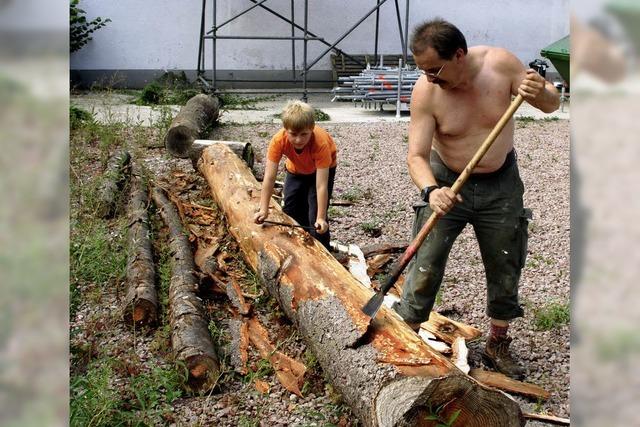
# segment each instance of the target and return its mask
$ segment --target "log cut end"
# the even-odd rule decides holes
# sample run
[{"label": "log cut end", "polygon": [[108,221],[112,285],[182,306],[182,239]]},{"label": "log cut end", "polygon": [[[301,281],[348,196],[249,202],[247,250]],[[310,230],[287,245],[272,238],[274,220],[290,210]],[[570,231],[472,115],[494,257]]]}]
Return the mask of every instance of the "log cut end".
[{"label": "log cut end", "polygon": [[435,426],[449,423],[456,426],[477,427],[493,426],[518,427],[525,425],[525,420],[518,404],[504,393],[483,386],[461,374],[437,378],[415,377],[407,377],[391,382],[380,390],[374,408],[378,426]]},{"label": "log cut end", "polygon": [[185,125],[177,125],[169,129],[165,137],[165,147],[170,154],[176,157],[183,158],[188,158],[189,156],[190,149],[193,143],[199,136],[196,130],[189,126]]},{"label": "log cut end", "polygon": [[138,327],[151,326],[155,324],[157,319],[157,307],[153,302],[143,299],[137,299],[136,301],[128,305],[125,314],[124,319],[126,324]]},{"label": "log cut end", "polygon": [[189,375],[187,381],[187,385],[191,390],[198,391],[211,390],[216,384],[219,377],[219,366],[217,361],[213,358],[203,354],[199,354],[190,357],[185,360],[186,365]]}]

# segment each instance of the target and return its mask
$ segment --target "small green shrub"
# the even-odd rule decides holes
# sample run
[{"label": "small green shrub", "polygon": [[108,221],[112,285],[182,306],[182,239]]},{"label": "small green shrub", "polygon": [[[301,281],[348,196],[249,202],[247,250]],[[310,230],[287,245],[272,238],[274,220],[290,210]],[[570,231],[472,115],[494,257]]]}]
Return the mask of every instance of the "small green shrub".
[{"label": "small green shrub", "polygon": [[160,104],[163,97],[163,87],[159,83],[155,82],[151,82],[143,88],[138,100],[138,103],[142,105],[155,105]]},{"label": "small green shrub", "polygon": [[86,123],[94,121],[94,116],[89,112],[81,108],[74,105],[70,105],[69,110],[69,115],[70,129],[74,130],[78,129]]},{"label": "small green shrub", "polygon": [[330,116],[326,113],[323,111],[319,109],[315,109],[314,116],[315,121],[318,122],[324,121],[328,121],[330,120]]},{"label": "small green shrub", "polygon": [[554,329],[569,323],[570,319],[570,309],[568,303],[562,303],[554,302],[550,304],[534,311],[534,326],[537,331],[544,331]]}]

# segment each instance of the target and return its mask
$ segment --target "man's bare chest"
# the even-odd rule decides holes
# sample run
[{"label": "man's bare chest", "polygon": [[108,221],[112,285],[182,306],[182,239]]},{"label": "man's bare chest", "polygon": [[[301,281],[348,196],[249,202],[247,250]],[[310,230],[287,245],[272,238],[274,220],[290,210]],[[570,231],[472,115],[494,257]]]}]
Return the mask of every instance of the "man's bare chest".
[{"label": "man's bare chest", "polygon": [[463,138],[467,136],[493,128],[509,105],[510,99],[510,86],[502,84],[500,88],[496,85],[490,86],[483,90],[476,90],[465,93],[458,93],[454,94],[442,93],[436,107],[436,134],[445,139]]}]

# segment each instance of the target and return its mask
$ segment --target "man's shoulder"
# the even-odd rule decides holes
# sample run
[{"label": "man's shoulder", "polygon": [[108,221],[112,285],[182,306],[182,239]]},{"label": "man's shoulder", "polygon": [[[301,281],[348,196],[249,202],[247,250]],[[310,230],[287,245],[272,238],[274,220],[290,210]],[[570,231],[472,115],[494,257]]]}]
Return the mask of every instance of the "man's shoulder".
[{"label": "man's shoulder", "polygon": [[514,53],[505,48],[492,46],[479,46],[480,50],[478,52],[484,57],[484,63],[493,69],[493,70],[505,72],[510,71],[522,64],[521,63]]}]

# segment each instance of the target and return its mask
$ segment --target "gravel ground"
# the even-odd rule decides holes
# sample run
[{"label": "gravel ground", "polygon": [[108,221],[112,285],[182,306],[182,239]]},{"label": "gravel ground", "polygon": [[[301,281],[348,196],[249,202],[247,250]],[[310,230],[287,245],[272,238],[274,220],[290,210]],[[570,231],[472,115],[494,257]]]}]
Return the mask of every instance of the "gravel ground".
[{"label": "gravel ground", "polygon": [[[512,325],[513,351],[529,368],[528,380],[550,391],[553,396],[546,402],[518,399],[525,411],[549,413],[559,416],[569,417],[569,325],[544,332],[535,331],[533,325],[534,311],[551,302],[569,302],[569,121],[519,122],[516,138],[521,174],[526,189],[524,205],[534,210],[534,218],[530,233],[528,262],[521,279],[521,299],[527,314]],[[328,124],[324,126],[335,138],[339,151],[339,160],[334,193],[335,198],[355,200],[353,206],[331,208],[332,238],[344,243],[354,243],[362,246],[375,243],[409,241],[412,222],[412,203],[419,196],[409,178],[406,167],[407,123],[361,124]],[[270,299],[256,308],[258,316],[270,332],[272,341],[286,354],[304,361],[308,368],[304,399],[293,395],[279,384],[273,374],[262,379],[271,386],[268,394],[260,394],[251,381],[230,372],[221,379],[219,388],[211,395],[183,398],[172,403],[171,413],[163,416],[164,424],[173,425],[267,426],[358,425],[351,412],[340,403],[339,395],[324,381],[321,371],[291,325]],[[122,326],[118,310],[123,296],[123,287],[103,293],[99,300],[84,300],[71,323],[72,330],[81,331],[72,338],[72,346],[87,340],[93,345],[113,347],[113,357],[133,350],[145,369],[167,365],[167,355],[157,351],[157,338],[136,335]],[[447,311],[447,316],[486,330],[484,277],[478,248],[472,232],[467,227],[453,247],[443,285],[442,305],[435,308]],[[187,175],[187,183],[180,196],[186,200],[201,202],[208,192],[204,179],[194,173],[189,160],[171,159],[160,149],[145,149],[141,154],[157,180],[171,184],[177,174]],[[213,138],[251,142],[257,153],[256,173],[261,176],[263,155],[270,136],[279,129],[275,124],[253,124],[249,125],[226,125],[215,129]],[[207,299],[210,316],[217,321],[224,334],[229,332],[225,321],[230,317],[225,299]],[[481,366],[479,355],[482,343],[472,343],[470,365]],[[253,351],[250,356],[250,366],[261,358]],[[90,294],[92,289],[82,289],[83,294]]]}]

